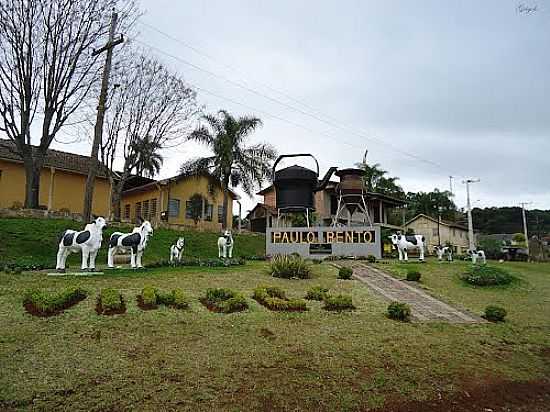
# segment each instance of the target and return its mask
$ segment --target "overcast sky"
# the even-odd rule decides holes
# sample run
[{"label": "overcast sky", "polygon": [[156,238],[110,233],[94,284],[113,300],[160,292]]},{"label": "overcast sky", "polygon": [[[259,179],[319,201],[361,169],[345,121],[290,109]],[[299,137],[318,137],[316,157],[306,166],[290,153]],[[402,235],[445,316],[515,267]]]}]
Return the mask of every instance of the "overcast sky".
[{"label": "overcast sky", "polygon": [[[251,137],[251,142],[267,141],[276,146],[280,153],[310,152],[318,158],[323,173],[329,166],[348,167],[361,160],[365,149],[369,150],[367,161],[380,164],[393,175],[398,176],[405,191],[449,189],[449,174],[457,177],[453,180],[457,206],[465,206],[464,177],[478,177],[482,180],[471,189],[474,206],[516,205],[521,201],[533,201],[532,208],[550,208],[550,178],[548,157],[550,152],[550,55],[550,1],[523,1],[528,6],[538,5],[538,12],[526,15],[518,13],[518,1],[302,1],[290,0],[268,1],[205,1],[141,0],[145,13],[141,20],[212,57],[208,58],[144,25],[138,25],[140,41],[253,89],[269,98],[260,96],[219,78],[213,77],[157,51],[149,50],[199,89],[198,98],[208,111],[226,109],[236,114],[255,114],[263,119],[265,126]],[[168,153],[162,177],[173,175],[183,160],[205,152],[194,143],[188,143]],[[244,198],[244,208],[249,210],[258,199]],[[294,111],[274,99],[300,109]],[[316,109],[312,118],[304,113]]]}]

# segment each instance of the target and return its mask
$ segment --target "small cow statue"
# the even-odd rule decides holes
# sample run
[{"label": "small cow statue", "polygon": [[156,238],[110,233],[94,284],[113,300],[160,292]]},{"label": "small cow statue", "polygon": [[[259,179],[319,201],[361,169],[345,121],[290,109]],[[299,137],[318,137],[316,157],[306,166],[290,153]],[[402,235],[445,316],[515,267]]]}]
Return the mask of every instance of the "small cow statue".
[{"label": "small cow statue", "polygon": [[56,270],[61,273],[65,273],[66,260],[70,253],[82,252],[82,259],[81,270],[95,271],[95,260],[98,252],[101,247],[102,239],[102,232],[106,225],[106,220],[102,217],[97,217],[93,222],[86,225],[84,230],[79,232],[72,230],[65,230],[61,236],[57,256]]},{"label": "small cow statue", "polygon": [[185,241],[184,237],[179,237],[175,244],[171,245],[170,250],[170,262],[173,263],[177,263],[181,262],[183,255],[185,245]]},{"label": "small cow statue", "polygon": [[134,228],[132,233],[128,233],[114,232],[111,236],[109,241],[108,260],[108,268],[114,268],[114,257],[117,252],[130,250],[131,254],[131,268],[143,268],[142,261],[142,257],[147,244],[148,238],[153,235],[153,229],[149,221],[145,220],[139,219],[140,226]]},{"label": "small cow statue", "polygon": [[452,248],[447,246],[435,246],[434,249],[439,261],[442,261],[444,256],[446,256],[446,260],[450,262],[454,261],[453,260],[453,257]]},{"label": "small cow statue", "polygon": [[223,235],[218,238],[218,242],[219,258],[232,258],[232,254],[234,243],[231,232],[232,231],[226,230]]},{"label": "small cow statue", "polygon": [[408,250],[415,249],[419,249],[420,253],[419,260],[424,262],[424,255],[425,237],[422,235],[403,235],[399,232],[390,236],[393,245],[397,248],[399,255],[399,261],[403,260],[408,261]]},{"label": "small cow statue", "polygon": [[468,249],[467,253],[471,258],[473,264],[476,264],[478,259],[480,260],[482,265],[486,264],[486,256],[484,251],[482,250],[472,250]]}]

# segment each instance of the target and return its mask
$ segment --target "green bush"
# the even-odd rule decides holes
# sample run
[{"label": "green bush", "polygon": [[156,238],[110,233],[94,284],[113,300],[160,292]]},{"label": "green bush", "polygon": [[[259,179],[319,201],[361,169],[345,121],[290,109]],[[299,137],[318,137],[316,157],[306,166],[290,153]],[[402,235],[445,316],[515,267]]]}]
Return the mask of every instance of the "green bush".
[{"label": "green bush", "polygon": [[388,317],[392,319],[397,320],[408,322],[410,320],[411,312],[410,306],[408,304],[395,301],[388,306],[387,311]]},{"label": "green bush", "polygon": [[342,267],[339,269],[338,278],[341,279],[346,280],[350,280],[352,277],[353,273],[353,269],[348,267]]},{"label": "green bush", "polygon": [[414,281],[418,282],[419,281],[421,277],[421,273],[417,270],[413,269],[408,269],[406,277],[407,281]]},{"label": "green bush", "polygon": [[370,263],[376,263],[377,260],[375,256],[373,255],[368,255],[367,257],[367,261]]},{"label": "green bush", "polygon": [[178,309],[187,309],[189,306],[190,302],[189,298],[185,295],[182,289],[178,288],[177,288],[172,291],[173,301],[173,306]]},{"label": "green bush", "polygon": [[156,290],[156,299],[157,303],[163,305],[167,306],[171,306],[174,305],[175,301],[175,297],[173,293],[173,292],[164,291],[160,290]]},{"label": "green bush", "polygon": [[310,300],[323,301],[328,295],[329,289],[321,286],[315,286],[308,290],[305,299]]},{"label": "green bush", "polygon": [[334,311],[351,310],[356,309],[352,301],[352,297],[348,295],[338,295],[334,296],[326,296],[324,299],[324,304],[323,309],[328,310]]},{"label": "green bush", "polygon": [[105,288],[100,291],[99,299],[102,309],[101,313],[109,313],[123,311],[124,309],[124,301],[122,296],[119,291],[113,288]]},{"label": "green bush", "polygon": [[311,277],[311,267],[300,255],[275,255],[271,261],[270,266],[270,272],[272,276],[282,278],[289,279],[294,278],[307,279]]},{"label": "green bush", "polygon": [[146,286],[142,289],[141,296],[144,305],[149,306],[156,306],[157,304],[157,292],[154,287],[150,286]]},{"label": "green bush", "polygon": [[303,311],[308,309],[305,301],[301,299],[288,299],[284,291],[277,287],[259,287],[254,289],[253,294],[253,298],[261,304],[271,310],[276,311]]},{"label": "green bush", "polygon": [[507,314],[507,311],[503,308],[498,306],[490,305],[485,308],[485,312],[484,317],[486,319],[493,322],[497,322],[504,321],[505,318]]},{"label": "green bush", "polygon": [[205,297],[201,299],[201,302],[211,310],[216,312],[227,313],[235,312],[244,310],[248,308],[248,305],[244,297],[236,292],[229,289],[219,288],[209,288],[206,292]]},{"label": "green bush", "polygon": [[23,299],[23,303],[26,305],[31,304],[39,314],[46,315],[54,314],[56,312],[61,311],[79,302],[87,297],[87,292],[83,289],[76,287],[68,287],[56,293],[50,293],[46,291],[35,289],[30,289],[24,292]]},{"label": "green bush", "polygon": [[505,285],[510,283],[516,278],[505,270],[497,267],[485,265],[471,265],[462,276],[462,279],[469,284],[477,286],[488,286]]}]

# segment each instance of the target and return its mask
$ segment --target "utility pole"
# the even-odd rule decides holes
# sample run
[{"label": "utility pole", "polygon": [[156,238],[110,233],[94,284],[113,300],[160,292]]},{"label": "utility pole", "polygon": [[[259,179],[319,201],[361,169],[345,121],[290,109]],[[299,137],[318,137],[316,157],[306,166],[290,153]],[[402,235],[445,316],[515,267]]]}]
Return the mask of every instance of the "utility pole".
[{"label": "utility pole", "polygon": [[469,249],[473,251],[475,248],[474,237],[472,217],[471,211],[470,192],[470,184],[479,182],[481,179],[468,179],[462,182],[466,184],[467,194],[467,209],[469,240]]},{"label": "utility pole", "polygon": [[452,197],[453,195],[453,187],[452,180],[454,177],[450,175],[449,178],[449,188],[451,195]]},{"label": "utility pole", "polygon": [[526,247],[528,257],[529,259],[529,248],[528,231],[527,226],[526,213],[525,206],[531,203],[532,202],[521,202],[520,204],[522,208],[523,227],[525,239]]},{"label": "utility pole", "polygon": [[106,108],[106,104],[112,60],[113,51],[114,47],[124,42],[122,34],[117,40],[114,40],[114,36],[118,19],[118,15],[113,9],[108,41],[106,45],[99,49],[93,51],[92,55],[97,55],[106,51],[106,58],[102,75],[101,89],[100,93],[94,132],[94,136],[90,158],[88,175],[87,177],[83,211],[83,217],[85,222],[89,222],[91,218],[93,195],[95,179],[99,165],[98,156],[99,149],[102,139],[103,127]]}]

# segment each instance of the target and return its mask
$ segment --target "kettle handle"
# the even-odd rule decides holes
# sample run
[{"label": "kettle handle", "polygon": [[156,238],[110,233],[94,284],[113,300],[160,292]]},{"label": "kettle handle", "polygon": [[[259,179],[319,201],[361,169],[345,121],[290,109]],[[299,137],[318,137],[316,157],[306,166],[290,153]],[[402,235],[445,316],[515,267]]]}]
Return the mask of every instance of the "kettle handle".
[{"label": "kettle handle", "polygon": [[274,180],[275,171],[276,167],[280,161],[284,158],[297,157],[309,157],[313,158],[316,164],[317,172],[317,176],[319,176],[319,164],[316,158],[311,154],[306,153],[303,153],[299,154],[294,154],[280,155],[275,162],[272,169],[272,177]]}]

